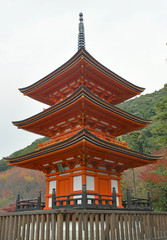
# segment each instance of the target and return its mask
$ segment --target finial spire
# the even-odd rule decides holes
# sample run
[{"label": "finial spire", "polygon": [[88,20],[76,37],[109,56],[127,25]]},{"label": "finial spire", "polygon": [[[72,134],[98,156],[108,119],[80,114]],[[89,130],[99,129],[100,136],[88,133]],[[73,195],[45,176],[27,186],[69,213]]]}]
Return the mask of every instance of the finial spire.
[{"label": "finial spire", "polygon": [[79,20],[80,20],[79,24],[79,28],[78,41],[78,50],[82,49],[80,48],[85,48],[85,37],[84,30],[83,17],[83,13],[80,13],[79,16],[80,17]]}]

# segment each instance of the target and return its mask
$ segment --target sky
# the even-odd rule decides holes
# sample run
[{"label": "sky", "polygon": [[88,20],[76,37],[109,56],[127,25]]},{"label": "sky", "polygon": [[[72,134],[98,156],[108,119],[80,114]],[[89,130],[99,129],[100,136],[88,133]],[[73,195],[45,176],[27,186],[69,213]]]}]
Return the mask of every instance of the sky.
[{"label": "sky", "polygon": [[59,67],[69,59],[77,52],[78,34],[79,13],[83,12],[85,32],[86,50],[98,61],[111,70],[135,85],[146,88],[143,94],[151,93],[162,88],[167,81],[167,0],[89,0],[80,1],[76,0],[63,0],[59,1],[55,0],[6,0],[4,1],[0,0],[0,81],[1,85],[0,104],[1,115],[0,120],[0,158],[8,156],[14,152],[25,147],[41,136],[18,129],[12,124],[12,121],[19,121],[31,116],[43,110],[46,106],[43,104],[23,95],[18,89],[29,86]]}]

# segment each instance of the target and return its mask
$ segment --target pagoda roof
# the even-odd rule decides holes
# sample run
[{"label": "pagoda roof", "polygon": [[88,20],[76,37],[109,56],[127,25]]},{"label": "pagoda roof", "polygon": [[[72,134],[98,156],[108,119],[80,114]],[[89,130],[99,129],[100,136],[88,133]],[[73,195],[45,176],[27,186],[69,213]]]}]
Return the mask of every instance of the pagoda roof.
[{"label": "pagoda roof", "polygon": [[90,163],[92,161],[96,162],[100,161],[103,165],[113,167],[119,172],[129,168],[137,167],[153,163],[161,158],[161,156],[149,155],[142,154],[106,141],[104,141],[90,133],[89,131],[84,129],[74,135],[70,138],[52,145],[28,154],[19,157],[13,158],[4,158],[10,165],[14,165],[31,169],[35,169],[45,171],[49,166],[53,166],[58,163],[63,159],[63,163],[69,162],[73,162],[80,159],[82,165],[82,159],[80,155],[87,153],[90,154],[85,157],[85,164],[88,158]]},{"label": "pagoda roof", "polygon": [[64,100],[53,106],[31,117],[21,121],[16,121],[12,123],[19,128],[35,133],[46,136],[51,137],[53,132],[58,131],[57,129],[64,129],[65,133],[69,129],[71,124],[74,123],[76,124],[73,124],[80,127],[81,123],[81,118],[83,118],[86,123],[82,125],[85,127],[92,126],[96,125],[96,128],[101,129],[100,131],[108,133],[115,137],[144,127],[151,123],[151,120],[147,120],[140,118],[128,113],[117,107],[113,105],[106,102],[95,95],[84,86],[82,85],[70,96]]},{"label": "pagoda roof", "polygon": [[19,89],[22,93],[34,99],[49,105],[52,105],[60,101],[76,90],[82,83],[90,90],[103,99],[115,105],[124,101],[141,93],[144,89],[133,84],[121,77],[104,66],[100,63],[87,52],[84,48],[80,48],[76,54],[70,59],[60,67],[43,78],[31,85],[27,87]]}]

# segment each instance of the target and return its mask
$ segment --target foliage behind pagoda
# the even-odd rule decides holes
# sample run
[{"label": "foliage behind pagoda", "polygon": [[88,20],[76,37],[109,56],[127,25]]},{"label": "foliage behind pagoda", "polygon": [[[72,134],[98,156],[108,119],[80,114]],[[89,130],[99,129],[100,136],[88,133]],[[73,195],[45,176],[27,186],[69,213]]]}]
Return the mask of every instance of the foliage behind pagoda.
[{"label": "foliage behind pagoda", "polygon": [[152,123],[147,127],[137,131],[127,134],[123,136],[119,137],[120,140],[127,141],[130,148],[139,152],[149,154],[164,147],[167,147],[167,83],[163,89],[150,94],[142,95],[136,98],[125,102],[119,105],[122,109],[136,116],[147,119],[151,119]]}]

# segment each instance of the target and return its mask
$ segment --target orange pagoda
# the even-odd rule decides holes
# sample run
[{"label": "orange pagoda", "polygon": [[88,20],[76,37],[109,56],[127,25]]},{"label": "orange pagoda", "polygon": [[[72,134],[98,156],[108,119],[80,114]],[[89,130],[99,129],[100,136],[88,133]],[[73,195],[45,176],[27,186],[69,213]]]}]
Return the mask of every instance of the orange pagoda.
[{"label": "orange pagoda", "polygon": [[78,51],[74,56],[60,67],[40,80],[31,85],[19,90],[25,95],[50,106],[40,113],[21,121],[13,122],[13,124],[19,128],[51,138],[43,144],[39,144],[39,148],[34,152],[15,158],[5,158],[10,165],[41,171],[45,173],[47,186],[46,189],[46,209],[52,208],[52,190],[54,189],[55,196],[62,196],[73,195],[82,193],[82,186],[86,183],[86,190],[92,197],[96,198],[96,194],[107,195],[112,195],[115,187],[117,207],[122,208],[122,197],[120,181],[122,172],[127,169],[141,166],[152,163],[159,159],[159,156],[141,154],[128,148],[127,143],[123,143],[117,140],[116,137],[142,128],[147,126],[151,121],[134,116],[120,109],[116,105],[141,93],[144,89],[134,85],[105,67],[90,55],[85,49],[85,38],[82,12],[80,16],[78,43]]}]

